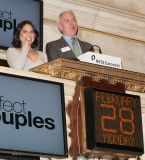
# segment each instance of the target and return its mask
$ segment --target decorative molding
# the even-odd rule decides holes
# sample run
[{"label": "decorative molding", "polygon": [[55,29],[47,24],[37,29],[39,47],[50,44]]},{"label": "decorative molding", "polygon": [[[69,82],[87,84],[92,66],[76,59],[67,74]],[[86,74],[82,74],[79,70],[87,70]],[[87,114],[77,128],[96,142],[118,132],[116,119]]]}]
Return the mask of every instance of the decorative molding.
[{"label": "decorative molding", "polygon": [[145,3],[143,1],[138,2],[135,0],[120,1],[116,0],[111,1],[111,0],[110,1],[106,0],[78,0],[74,2],[73,0],[68,0],[70,4],[71,2],[75,3],[80,4],[85,4],[86,6],[89,5],[87,6],[92,6],[93,8],[100,7],[108,10],[115,11],[122,14],[133,16],[134,18],[137,17],[144,18],[145,16],[145,10],[144,12]]},{"label": "decorative molding", "polygon": [[126,90],[134,91],[136,92],[140,92],[144,93],[145,91],[145,74],[135,72],[124,70],[111,68],[98,65],[91,64],[84,62],[76,61],[72,60],[62,59],[61,58],[50,62],[34,68],[30,71],[46,74],[53,76],[65,79],[76,80],[74,81],[79,80],[83,77],[85,76],[92,77],[94,81],[99,81],[103,79],[106,80],[108,80],[110,84],[115,84],[118,82],[124,83],[125,85]]},{"label": "decorative molding", "polygon": [[106,4],[102,4],[95,1],[80,0],[76,1],[70,0],[65,1],[61,0],[57,0],[53,1],[49,0],[44,0],[44,19],[49,19],[54,20],[56,21],[58,16],[61,11],[68,10],[72,10],[76,13],[78,21],[78,26],[98,31],[116,35],[124,37],[142,41],[144,42],[145,40],[145,15],[128,11],[118,8],[111,6],[107,6]]}]

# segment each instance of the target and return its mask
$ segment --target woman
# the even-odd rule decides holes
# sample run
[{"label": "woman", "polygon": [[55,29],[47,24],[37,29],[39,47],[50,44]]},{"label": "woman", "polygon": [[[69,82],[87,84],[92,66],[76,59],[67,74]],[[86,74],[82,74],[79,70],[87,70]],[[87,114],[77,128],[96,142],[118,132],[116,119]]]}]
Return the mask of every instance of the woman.
[{"label": "woman", "polygon": [[24,70],[28,70],[44,63],[48,62],[47,57],[47,56],[44,52],[38,51],[33,50],[34,47],[37,47],[38,43],[38,36],[39,36],[38,32],[32,22],[28,21],[24,21],[20,23],[17,26],[16,30],[14,31],[12,43],[14,47],[15,48],[9,48],[7,51],[7,61],[10,67],[12,68]]}]

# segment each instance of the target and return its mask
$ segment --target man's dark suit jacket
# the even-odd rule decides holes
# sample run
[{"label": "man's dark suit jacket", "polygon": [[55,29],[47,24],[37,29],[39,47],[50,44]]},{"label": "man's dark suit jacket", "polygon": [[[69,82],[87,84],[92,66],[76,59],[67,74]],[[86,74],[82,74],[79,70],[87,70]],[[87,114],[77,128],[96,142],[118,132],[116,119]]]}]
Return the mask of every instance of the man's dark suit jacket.
[{"label": "man's dark suit jacket", "polygon": [[[67,43],[62,36],[61,38],[55,41],[50,42],[46,44],[46,52],[48,57],[48,61],[55,60],[53,59],[60,58],[75,59],[77,59],[75,55]],[[82,41],[78,40],[80,44],[81,50],[82,48],[82,53],[84,53],[88,51],[94,51],[93,46],[89,43]]]}]

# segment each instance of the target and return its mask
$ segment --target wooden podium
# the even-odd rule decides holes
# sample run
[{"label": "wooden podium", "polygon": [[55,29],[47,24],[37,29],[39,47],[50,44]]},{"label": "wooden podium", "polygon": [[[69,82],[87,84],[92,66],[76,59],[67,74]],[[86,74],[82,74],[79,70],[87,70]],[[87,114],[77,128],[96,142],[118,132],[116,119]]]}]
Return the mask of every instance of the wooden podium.
[{"label": "wooden podium", "polygon": [[41,73],[56,77],[73,80],[76,81],[80,80],[81,78],[85,76],[87,77],[91,77],[93,81],[107,80],[109,84],[115,84],[118,82],[125,84],[125,89],[127,90],[144,93],[145,91],[145,74],[135,72],[124,70],[116,69],[93,64],[89,64],[89,63],[71,60],[65,59],[60,59],[62,58],[49,62],[32,69],[31,71],[39,73]]},{"label": "wooden podium", "polygon": [[73,101],[68,104],[67,108],[67,113],[70,119],[70,123],[69,127],[71,130],[70,136],[71,140],[71,145],[69,149],[69,154],[71,157],[75,157],[81,154],[83,154],[88,157],[93,156],[98,158],[102,158],[104,154],[108,158],[113,158],[120,157],[126,159],[131,157],[135,157],[140,155],[137,153],[133,153],[128,151],[123,153],[118,152],[114,153],[107,151],[99,151],[95,152],[94,150],[88,150],[86,146],[86,135],[84,109],[84,88],[91,87],[104,90],[116,92],[122,94],[127,90],[145,93],[145,75],[143,74],[130,71],[123,70],[106,67],[73,60],[63,59],[57,59],[55,60],[37,67],[32,69],[31,71],[48,75],[59,78],[72,80],[76,81],[75,93],[73,97]]}]

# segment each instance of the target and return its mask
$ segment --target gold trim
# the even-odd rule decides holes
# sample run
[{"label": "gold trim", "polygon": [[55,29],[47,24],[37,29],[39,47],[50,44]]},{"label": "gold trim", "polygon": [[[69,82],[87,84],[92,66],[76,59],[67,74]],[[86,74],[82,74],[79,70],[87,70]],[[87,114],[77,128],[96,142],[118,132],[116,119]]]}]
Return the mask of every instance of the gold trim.
[{"label": "gold trim", "polygon": [[49,62],[37,67],[33,68],[31,71],[49,75],[56,77],[73,80],[76,81],[82,78],[83,76],[87,76],[92,77],[92,79],[96,81],[100,81],[101,79],[105,79],[109,81],[109,83],[114,84],[116,84],[116,82],[120,82],[125,84],[126,91],[127,90],[138,92],[145,92],[145,74],[136,72],[118,69],[102,66],[88,63],[84,62],[71,60],[65,59],[60,58],[53,61]]}]

